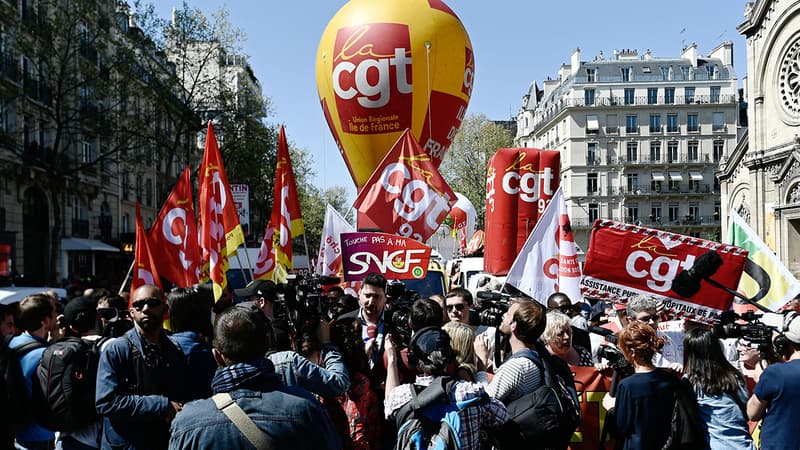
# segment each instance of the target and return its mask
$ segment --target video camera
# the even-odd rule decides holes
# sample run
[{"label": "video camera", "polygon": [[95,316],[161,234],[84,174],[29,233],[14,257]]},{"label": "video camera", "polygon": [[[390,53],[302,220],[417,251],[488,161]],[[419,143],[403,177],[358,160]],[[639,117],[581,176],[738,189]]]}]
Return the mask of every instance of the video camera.
[{"label": "video camera", "polygon": [[502,322],[503,316],[508,310],[511,303],[509,294],[501,292],[489,291],[479,291],[476,296],[481,300],[477,308],[480,324],[485,326],[498,327]]},{"label": "video camera", "polygon": [[323,293],[322,285],[337,284],[341,281],[337,277],[309,275],[303,275],[289,274],[286,283],[277,284],[278,299],[276,303],[274,313],[276,319],[288,322],[298,341],[306,334],[315,334],[319,322],[328,309],[327,298]]},{"label": "video camera", "polygon": [[[721,315],[720,320],[713,328],[713,334],[720,339],[731,338],[740,338],[757,345],[771,346],[773,339],[773,332],[778,330],[775,327],[765,324],[760,321],[763,315],[748,311],[742,314],[738,314],[732,311],[726,311]],[[736,323],[737,319],[745,322],[744,324]]]},{"label": "video camera", "polygon": [[387,283],[386,293],[387,301],[391,308],[390,325],[390,332],[394,339],[395,344],[400,348],[407,348],[410,342],[412,332],[410,325],[411,306],[413,302],[420,298],[419,294],[414,291],[406,289],[405,285],[402,281],[396,280],[392,280]]}]

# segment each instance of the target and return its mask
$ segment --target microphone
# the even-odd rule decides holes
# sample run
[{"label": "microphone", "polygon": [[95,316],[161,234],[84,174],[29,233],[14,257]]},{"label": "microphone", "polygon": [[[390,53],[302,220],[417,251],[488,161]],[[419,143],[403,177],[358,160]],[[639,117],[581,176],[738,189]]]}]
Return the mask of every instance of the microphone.
[{"label": "microphone", "polygon": [[694,265],[689,270],[683,270],[673,279],[671,289],[675,292],[684,297],[691,297],[697,293],[700,289],[701,280],[706,280],[711,276],[716,273],[722,264],[722,258],[718,253],[712,250],[703,254],[696,259]]}]

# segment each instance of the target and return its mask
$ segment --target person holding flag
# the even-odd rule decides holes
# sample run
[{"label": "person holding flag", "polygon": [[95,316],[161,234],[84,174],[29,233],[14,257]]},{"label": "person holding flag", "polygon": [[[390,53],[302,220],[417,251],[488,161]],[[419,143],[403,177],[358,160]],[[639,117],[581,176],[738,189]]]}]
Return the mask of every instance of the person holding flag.
[{"label": "person holding flag", "polygon": [[204,278],[211,279],[215,301],[219,300],[227,283],[226,273],[228,266],[228,257],[237,251],[238,247],[244,243],[244,235],[235,206],[211,121],[208,121],[205,150],[199,174],[199,215],[201,224],[200,233],[203,256]]}]

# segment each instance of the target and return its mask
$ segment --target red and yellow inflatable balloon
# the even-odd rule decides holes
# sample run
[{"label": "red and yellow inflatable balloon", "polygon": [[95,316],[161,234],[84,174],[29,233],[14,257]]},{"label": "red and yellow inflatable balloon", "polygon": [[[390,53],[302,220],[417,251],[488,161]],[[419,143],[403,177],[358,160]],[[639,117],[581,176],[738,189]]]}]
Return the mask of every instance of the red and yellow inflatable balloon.
[{"label": "red and yellow inflatable balloon", "polygon": [[316,80],[322,107],[328,124],[357,187],[361,188],[404,130],[409,128],[425,150],[439,164],[464,118],[471,93],[474,75],[474,61],[471,43],[464,27],[453,11],[440,0],[352,0],[337,12],[324,31],[319,46],[316,67]]}]

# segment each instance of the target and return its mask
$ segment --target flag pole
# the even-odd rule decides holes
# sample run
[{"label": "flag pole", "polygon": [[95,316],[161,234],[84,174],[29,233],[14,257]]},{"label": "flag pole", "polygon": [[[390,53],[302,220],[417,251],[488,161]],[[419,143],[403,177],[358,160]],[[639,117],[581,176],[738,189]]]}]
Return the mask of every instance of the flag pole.
[{"label": "flag pole", "polygon": [[307,259],[308,269],[309,273],[312,273],[313,267],[311,263],[311,257],[309,251],[306,234],[304,233],[303,232],[303,237],[305,248]]},{"label": "flag pole", "polygon": [[134,258],[134,262],[133,260],[128,271],[122,283],[118,292],[118,295],[122,295],[123,292],[129,280],[132,273],[133,268],[135,264],[135,256]]},{"label": "flag pole", "polygon": [[[251,277],[251,281],[254,280],[254,272],[252,263],[249,257],[249,253],[248,248],[246,244],[246,239],[245,241],[245,246],[244,244],[246,258]],[[237,252],[237,259],[238,257],[238,250]]]},{"label": "flag pole", "polygon": [[[239,255],[238,249],[237,247],[236,255],[237,263],[238,261],[243,277],[245,281],[247,278],[247,272],[246,272],[243,264]],[[251,271],[251,281],[253,280],[252,275],[252,269],[250,269]],[[247,254],[247,248],[245,244],[245,250]],[[249,262],[249,257],[248,259],[248,264]]]}]

